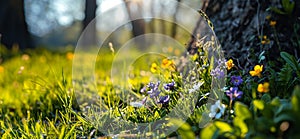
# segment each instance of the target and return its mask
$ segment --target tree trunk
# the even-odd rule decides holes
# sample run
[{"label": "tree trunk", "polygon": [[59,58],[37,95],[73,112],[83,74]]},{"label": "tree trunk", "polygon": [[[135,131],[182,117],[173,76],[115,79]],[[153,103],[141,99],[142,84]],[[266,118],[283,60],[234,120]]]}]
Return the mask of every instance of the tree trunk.
[{"label": "tree trunk", "polygon": [[[167,30],[166,21],[164,20],[159,19],[158,22],[159,20],[160,24],[159,28],[161,33],[163,34],[167,34],[166,28]],[[163,17],[164,17],[164,13],[165,11],[164,10],[166,7],[164,2],[160,1],[160,10],[161,8],[160,12],[160,16]]]},{"label": "tree trunk", "polygon": [[86,0],[85,3],[85,9],[84,14],[85,12],[85,17],[83,21],[83,27],[82,29],[86,31],[85,36],[83,40],[82,45],[87,46],[91,46],[96,45],[97,41],[96,28],[96,21],[92,21],[96,18],[96,14],[97,4],[96,0]]},{"label": "tree trunk", "polygon": [[[151,33],[155,33],[156,32],[155,27],[155,19],[150,19],[152,20],[148,23],[149,27],[149,32]],[[155,15],[154,10],[155,12],[155,2],[152,0],[150,2],[151,7],[150,10],[151,15],[154,17]]]},{"label": "tree trunk", "polygon": [[[137,18],[142,18],[142,12],[141,3],[139,2],[129,2],[126,0],[124,0],[128,14],[129,17],[131,22],[132,28],[132,34],[134,38],[138,36],[140,36],[139,38],[140,39],[136,41],[137,45],[141,46],[138,48],[143,48],[145,44],[145,40],[143,36],[141,36],[140,35],[146,34],[145,33],[145,23],[144,19],[142,19],[134,20]],[[135,6],[135,10],[131,8],[131,6]]]},{"label": "tree trunk", "polygon": [[[225,57],[234,59],[238,63],[235,65],[240,66],[247,66],[255,61],[250,61],[249,57],[250,57],[251,53],[248,49],[255,45],[253,41],[249,41],[252,36],[259,36],[260,21],[263,21],[263,19],[258,19],[260,15],[261,9],[256,1],[247,0],[237,2],[233,0],[210,0],[206,12],[208,16],[209,16],[215,27],[215,32],[219,40],[224,51]],[[270,3],[264,3],[264,5],[268,5]]]},{"label": "tree trunk", "polygon": [[[300,6],[299,1],[295,1],[295,7],[291,16],[283,15],[270,11],[265,10],[271,7],[281,7],[281,0],[263,0],[261,1],[245,0],[238,1],[234,0],[209,0],[208,5],[204,7],[205,12],[213,24],[215,33],[219,40],[226,58],[232,58],[236,63],[237,67],[242,68],[249,68],[249,66],[257,64],[258,60],[258,55],[263,51],[267,52],[265,54],[268,60],[274,60],[278,58],[280,51],[287,51],[294,54],[295,48],[300,47],[293,45],[292,39],[294,32],[293,24],[299,23],[299,12]],[[266,45],[261,44],[262,36],[267,36],[270,40],[270,44]],[[272,20],[278,21],[275,27],[271,27],[269,23]],[[193,37],[188,50],[192,49],[191,45],[193,41]],[[278,44],[276,40],[276,36],[281,36],[278,40]],[[265,19],[269,14],[272,19]],[[200,27],[198,25],[195,30]],[[277,32],[273,32],[275,28]]]},{"label": "tree trunk", "polygon": [[32,48],[34,47],[29,33],[28,30],[27,24],[25,20],[24,5],[24,1],[22,0],[2,0],[0,3],[0,27],[1,43],[2,43],[9,49],[10,49],[14,46],[16,46],[23,50],[27,48]]},{"label": "tree trunk", "polygon": [[[200,35],[201,31],[203,31],[207,29],[206,27],[207,26],[203,27],[204,23],[205,25],[208,19],[205,20],[203,17],[205,15],[202,15],[198,20],[194,29],[191,35],[189,42],[187,46],[188,46],[187,50],[190,54],[194,54],[196,53],[198,48],[196,47],[197,35]],[[208,6],[209,0],[205,0],[202,2],[202,6],[201,11],[199,11],[200,16],[202,13],[200,12],[205,12],[205,11]],[[207,16],[206,18],[208,18]]]}]

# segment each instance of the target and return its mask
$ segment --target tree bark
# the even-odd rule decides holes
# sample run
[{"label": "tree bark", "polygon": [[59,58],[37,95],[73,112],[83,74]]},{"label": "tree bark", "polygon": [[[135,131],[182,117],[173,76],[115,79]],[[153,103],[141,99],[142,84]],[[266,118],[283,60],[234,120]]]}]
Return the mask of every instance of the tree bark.
[{"label": "tree bark", "polygon": [[[249,0],[236,2],[233,0],[210,0],[206,13],[209,16],[215,27],[215,32],[219,40],[221,45],[224,52],[225,57],[231,58],[235,61],[237,66],[241,68],[245,68],[255,63],[250,57],[253,53],[250,50],[251,46],[255,46],[254,41],[249,39],[253,36],[259,36],[260,34],[258,30],[260,30],[261,24],[260,22],[265,20],[259,16],[265,11],[262,11],[262,7],[260,7],[258,2]],[[264,5],[268,5],[271,3],[264,3]]]},{"label": "tree bark", "polygon": [[[149,27],[149,32],[151,33],[155,33],[156,29],[155,31],[155,19],[150,19],[152,20],[148,23]],[[155,12],[155,2],[152,0],[150,2],[151,7],[150,10],[151,15],[154,17],[155,15],[154,10]]]},{"label": "tree bark", "polygon": [[[190,54],[194,54],[196,53],[198,48],[196,47],[197,35],[200,35],[200,31],[202,30],[206,30],[200,26],[204,24],[208,21],[205,21],[203,17],[202,18],[203,14],[198,20],[194,29],[192,33],[189,41],[187,46],[187,50],[189,53]],[[208,6],[208,4],[210,0],[204,0],[202,3],[201,11],[199,11],[200,16],[201,14],[201,12],[205,12]],[[208,18],[207,16],[206,18]]]},{"label": "tree bark", "polygon": [[[295,7],[291,16],[283,15],[270,11],[265,10],[271,7],[281,7],[281,0],[264,0],[260,1],[248,0],[239,1],[233,0],[209,0],[208,6],[205,6],[205,12],[210,19],[214,26],[214,31],[220,42],[226,58],[232,58],[236,62],[236,66],[240,68],[249,68],[249,66],[257,64],[259,54],[263,51],[265,51],[265,55],[269,61],[278,59],[280,51],[286,51],[295,55],[300,52],[294,49],[298,47],[294,45],[292,39],[294,32],[293,24],[299,23],[300,18],[299,17],[300,1],[295,1]],[[261,44],[262,36],[266,36],[271,42],[267,45]],[[192,37],[187,49],[192,50],[193,46],[194,38]],[[275,27],[271,27],[269,23],[272,20],[278,21]],[[266,19],[267,15],[271,16],[271,19]],[[194,29],[196,30],[201,26],[198,26]],[[274,28],[278,32],[274,33]],[[279,38],[277,44],[276,37]]]},{"label": "tree bark", "polygon": [[0,25],[1,43],[2,43],[9,49],[11,49],[14,45],[14,47],[18,47],[23,50],[27,48],[33,48],[34,46],[31,39],[30,34],[28,31],[27,22],[26,24],[25,18],[24,5],[24,1],[22,0],[2,0],[0,3]]},{"label": "tree bark", "polygon": [[82,45],[87,46],[91,46],[96,45],[97,41],[96,26],[96,21],[92,21],[96,18],[96,14],[97,4],[96,0],[86,0],[85,3],[85,7],[84,14],[85,12],[85,17],[83,21],[83,27],[82,29],[86,31],[85,38],[84,37]]},{"label": "tree bark", "polygon": [[[140,35],[146,34],[145,33],[145,23],[144,19],[140,19],[134,20],[137,18],[142,17],[142,12],[141,3],[137,2],[129,2],[126,0],[124,0],[124,4],[125,3],[129,18],[131,22],[132,28],[132,34],[134,38],[138,36],[140,36],[139,38],[140,39],[136,41],[137,45],[141,46],[138,48],[143,48],[143,47],[145,44],[145,40],[143,36],[141,36]],[[135,6],[136,7],[135,10],[131,9],[131,6]]]},{"label": "tree bark", "polygon": [[[165,20],[158,19],[160,20],[158,20],[160,24],[159,28],[161,33],[163,34],[167,34],[166,27],[167,29],[166,22]],[[166,8],[166,7],[164,2],[160,1],[160,10],[161,8],[160,12],[160,16],[163,17],[164,17],[164,10],[162,10]]]}]

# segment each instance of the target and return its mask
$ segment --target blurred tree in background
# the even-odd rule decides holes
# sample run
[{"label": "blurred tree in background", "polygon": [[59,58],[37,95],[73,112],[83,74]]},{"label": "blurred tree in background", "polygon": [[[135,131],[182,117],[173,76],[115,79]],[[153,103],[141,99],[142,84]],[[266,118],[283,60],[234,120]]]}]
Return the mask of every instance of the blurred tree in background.
[{"label": "blurred tree in background", "polygon": [[24,4],[24,0],[4,0],[0,1],[0,25],[1,43],[2,43],[10,49],[14,46],[14,47],[18,47],[21,49],[29,48],[33,48],[34,46],[31,40],[30,33],[29,35],[27,24],[25,20]]},{"label": "blurred tree in background", "polygon": [[[174,23],[167,22],[159,19],[148,19],[132,20],[130,22],[123,25],[107,39],[102,41],[110,41],[117,45],[123,44],[132,37],[140,36],[146,33],[159,33],[171,36],[176,39],[184,40],[188,40],[187,36],[183,35],[184,29],[175,24],[177,21],[184,20],[184,17],[178,16],[179,10],[181,14],[184,10],[180,10],[179,6],[169,1],[155,0],[148,1],[146,0],[132,0],[127,2],[127,0],[42,0],[12,0],[6,1],[2,0],[0,3],[0,23],[1,43],[8,48],[12,48],[12,46],[17,46],[21,49],[32,48],[36,46],[40,47],[40,46],[52,49],[57,49],[57,47],[68,46],[75,46],[81,33],[89,26],[88,36],[85,40],[84,45],[90,45],[99,44],[100,39],[102,34],[110,30],[117,24],[128,18],[129,20],[138,17],[146,17],[149,15],[153,15],[170,16],[170,19],[173,19]],[[187,0],[173,0],[176,2],[181,2],[191,7],[196,10],[201,8],[202,0],[197,0],[193,1]],[[98,17],[102,20],[93,20]],[[194,25],[194,23],[189,24]]]},{"label": "blurred tree in background", "polygon": [[[96,18],[97,1],[95,0],[85,0],[85,9],[84,11],[85,17],[83,21],[83,25],[82,30],[87,29],[88,32],[90,32],[86,34],[89,35],[83,41],[83,45],[87,46],[94,45],[95,45],[97,41],[96,28],[96,21],[94,21],[92,20]],[[89,26],[88,30],[87,28],[89,24]]]},{"label": "blurred tree in background", "polygon": [[126,6],[127,12],[128,10],[128,15],[131,21],[132,27],[132,33],[134,37],[136,37],[145,33],[145,23],[143,19],[135,20],[137,18],[142,17],[142,6],[143,2],[141,0],[137,1],[132,1],[124,0],[124,2]]}]

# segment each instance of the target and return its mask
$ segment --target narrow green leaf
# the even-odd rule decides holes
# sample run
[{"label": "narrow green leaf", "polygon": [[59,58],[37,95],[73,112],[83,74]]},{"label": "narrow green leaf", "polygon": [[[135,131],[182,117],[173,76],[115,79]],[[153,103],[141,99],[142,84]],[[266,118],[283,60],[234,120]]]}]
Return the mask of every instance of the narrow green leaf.
[{"label": "narrow green leaf", "polygon": [[53,122],[48,119],[47,120],[51,128],[53,129],[57,136],[59,133],[59,132],[54,125]]},{"label": "narrow green leaf", "polygon": [[283,84],[288,84],[292,78],[292,72],[293,70],[289,64],[285,64],[281,69],[279,73],[278,74],[278,81],[285,83]]},{"label": "narrow green leaf", "polygon": [[60,131],[59,138],[59,139],[63,139],[64,137],[66,127],[67,126],[63,125]]},{"label": "narrow green leaf", "polygon": [[283,15],[287,14],[287,13],[275,7],[270,7],[270,10],[278,14],[282,14]]},{"label": "narrow green leaf", "polygon": [[298,63],[294,56],[291,55],[286,52],[281,52],[280,54],[283,59],[294,69],[292,70],[298,71],[298,67],[299,69],[298,64]]},{"label": "narrow green leaf", "polygon": [[291,14],[294,8],[295,3],[293,1],[287,0],[282,0],[282,5],[285,11],[289,14]]},{"label": "narrow green leaf", "polygon": [[74,129],[75,131],[75,129],[78,125],[79,124],[74,124],[68,132],[65,137],[66,138],[71,138],[72,134],[75,134]]}]

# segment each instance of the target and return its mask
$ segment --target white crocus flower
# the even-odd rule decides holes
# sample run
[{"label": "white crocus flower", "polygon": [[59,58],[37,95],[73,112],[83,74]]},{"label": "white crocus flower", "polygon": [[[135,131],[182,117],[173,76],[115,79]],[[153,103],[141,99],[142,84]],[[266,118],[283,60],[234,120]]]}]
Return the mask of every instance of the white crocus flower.
[{"label": "white crocus flower", "polygon": [[210,111],[209,116],[210,118],[214,118],[215,117],[217,119],[222,118],[220,117],[224,114],[225,110],[225,105],[221,103],[221,101],[219,100],[217,101],[216,102],[216,103],[210,107]]},{"label": "white crocus flower", "polygon": [[190,94],[191,93],[198,91],[196,90],[199,90],[200,86],[203,85],[204,82],[198,82],[198,83],[194,85],[192,89],[188,89]]},{"label": "white crocus flower", "polygon": [[140,102],[130,102],[130,105],[134,107],[140,107],[144,106],[144,104]]}]

